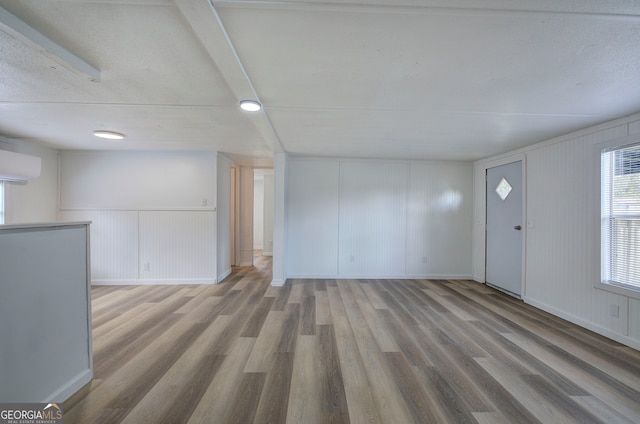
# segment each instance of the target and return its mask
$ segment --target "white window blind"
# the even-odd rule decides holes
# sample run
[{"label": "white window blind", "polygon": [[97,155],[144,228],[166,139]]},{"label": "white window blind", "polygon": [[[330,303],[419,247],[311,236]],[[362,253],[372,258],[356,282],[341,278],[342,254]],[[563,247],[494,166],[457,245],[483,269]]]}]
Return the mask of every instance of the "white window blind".
[{"label": "white window blind", "polygon": [[602,235],[601,242],[603,283],[624,286],[640,290],[640,144],[620,148],[603,151],[601,156],[602,186],[602,206],[601,225]]}]

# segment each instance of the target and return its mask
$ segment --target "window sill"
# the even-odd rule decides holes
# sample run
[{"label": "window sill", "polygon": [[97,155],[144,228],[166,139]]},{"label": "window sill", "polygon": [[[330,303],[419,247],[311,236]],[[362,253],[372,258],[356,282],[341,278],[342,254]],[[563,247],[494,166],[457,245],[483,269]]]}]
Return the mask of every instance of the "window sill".
[{"label": "window sill", "polygon": [[635,288],[627,286],[613,284],[600,282],[595,283],[595,288],[598,289],[614,293],[636,299],[640,300],[640,288]]}]

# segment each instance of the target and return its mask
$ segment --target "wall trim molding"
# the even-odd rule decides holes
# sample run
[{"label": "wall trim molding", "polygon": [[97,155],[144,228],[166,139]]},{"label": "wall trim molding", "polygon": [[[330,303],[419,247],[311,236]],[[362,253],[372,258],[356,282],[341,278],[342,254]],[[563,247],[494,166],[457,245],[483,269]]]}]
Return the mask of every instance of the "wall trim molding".
[{"label": "wall trim molding", "polygon": [[572,323],[582,327],[630,347],[640,350],[640,341],[634,339],[625,335],[615,332],[588,321],[582,319],[550,306],[544,303],[528,297],[522,297],[522,300],[526,303],[537,308],[566,320]]},{"label": "wall trim molding", "polygon": [[232,269],[230,268],[226,269],[221,275],[219,275],[215,284],[217,284],[221,282],[232,273]]},{"label": "wall trim molding", "polygon": [[219,282],[214,278],[200,278],[198,279],[134,279],[110,280],[98,279],[92,280],[91,284],[96,286],[101,285],[180,285],[203,284],[216,284]]},{"label": "wall trim molding", "polygon": [[270,284],[271,286],[278,287],[284,286],[286,279],[273,279]]},{"label": "wall trim molding", "polygon": [[63,402],[70,398],[74,394],[93,379],[93,369],[88,370],[84,370],[69,381],[63,386],[53,393],[49,394],[46,398],[41,400],[42,403],[57,402]]},{"label": "wall trim molding", "polygon": [[341,274],[332,274],[328,275],[318,274],[289,274],[286,279],[376,279],[409,280],[411,279],[416,280],[424,279],[431,280],[473,280],[472,274],[405,274],[383,275],[378,275],[356,274],[351,275]]}]

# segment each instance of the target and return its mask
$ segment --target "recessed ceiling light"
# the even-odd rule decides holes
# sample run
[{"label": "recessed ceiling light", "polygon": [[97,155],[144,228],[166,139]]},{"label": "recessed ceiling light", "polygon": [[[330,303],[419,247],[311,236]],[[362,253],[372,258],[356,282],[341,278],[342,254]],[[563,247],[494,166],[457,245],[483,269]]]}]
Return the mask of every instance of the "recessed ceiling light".
[{"label": "recessed ceiling light", "polygon": [[100,130],[96,130],[93,134],[97,137],[113,140],[121,140],[125,138],[125,135],[122,134],[117,132],[111,131]]},{"label": "recessed ceiling light", "polygon": [[243,110],[251,112],[259,111],[262,107],[260,103],[256,101],[252,100],[244,100],[240,101],[240,106]]}]

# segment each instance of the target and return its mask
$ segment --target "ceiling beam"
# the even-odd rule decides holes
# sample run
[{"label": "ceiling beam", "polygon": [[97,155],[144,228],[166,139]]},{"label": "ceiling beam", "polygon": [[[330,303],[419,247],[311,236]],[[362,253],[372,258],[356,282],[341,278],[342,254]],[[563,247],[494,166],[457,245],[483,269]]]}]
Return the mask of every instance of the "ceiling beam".
[{"label": "ceiling beam", "polygon": [[[215,64],[230,88],[238,100],[256,100],[262,103],[255,89],[215,8],[209,0],[176,0],[176,4]],[[257,112],[248,112],[247,115],[252,121],[257,130],[274,153],[280,153],[284,152],[281,142],[268,116],[263,103],[263,108]]]},{"label": "ceiling beam", "polygon": [[5,9],[0,6],[0,29],[41,53],[57,63],[75,73],[86,77],[90,80],[96,82],[100,82],[100,71],[89,64],[85,61],[38,31],[22,20]]}]

